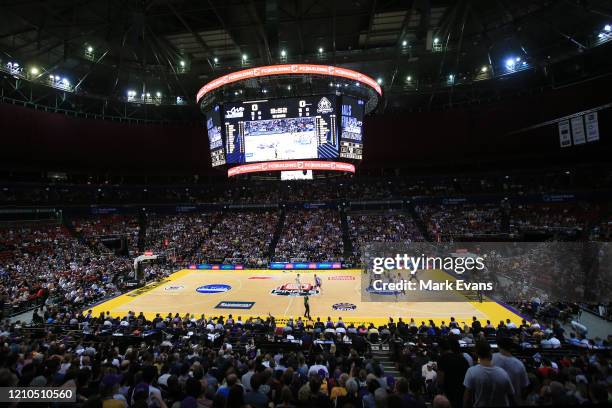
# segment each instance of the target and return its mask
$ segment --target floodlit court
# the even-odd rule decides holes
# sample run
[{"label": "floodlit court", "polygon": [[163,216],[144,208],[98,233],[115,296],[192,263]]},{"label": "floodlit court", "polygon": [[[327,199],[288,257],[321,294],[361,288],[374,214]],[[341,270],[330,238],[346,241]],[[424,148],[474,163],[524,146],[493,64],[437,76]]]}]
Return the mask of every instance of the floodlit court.
[{"label": "floodlit court", "polygon": [[[416,324],[431,319],[438,324],[443,320],[448,323],[450,315],[458,321],[470,323],[474,315],[482,321],[489,319],[495,326],[501,320],[509,319],[518,324],[522,318],[505,306],[487,299],[483,302],[469,301],[456,292],[452,294],[457,301],[436,301],[435,294],[414,293],[424,301],[409,301],[411,293],[397,298],[393,295],[367,295],[362,300],[362,279],[370,279],[359,270],[327,270],[305,271],[251,270],[216,271],[183,269],[159,282],[153,283],[96,305],[93,309],[94,315],[108,311],[114,316],[122,316],[131,311],[138,313],[143,312],[149,320],[159,313],[163,316],[172,313],[213,316],[228,315],[247,317],[274,315],[279,322],[302,316],[304,312],[304,298],[296,292],[296,277],[299,272],[302,287],[309,291],[310,306],[313,319],[320,317],[322,321],[330,317],[334,320],[341,316],[344,322],[385,324],[390,316],[397,320],[400,316],[406,321],[414,317]],[[429,270],[420,272],[419,279],[443,280],[450,277],[441,271]],[[322,278],[322,290],[317,292],[314,286],[314,273]],[[377,299],[372,303],[366,299]]]}]

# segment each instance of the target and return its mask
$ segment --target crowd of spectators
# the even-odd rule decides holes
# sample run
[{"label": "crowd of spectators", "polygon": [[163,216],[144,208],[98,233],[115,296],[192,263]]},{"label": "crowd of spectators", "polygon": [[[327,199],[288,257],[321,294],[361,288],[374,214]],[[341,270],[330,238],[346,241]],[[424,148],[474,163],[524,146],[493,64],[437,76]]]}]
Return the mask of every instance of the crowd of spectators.
[{"label": "crowd of spectators", "polygon": [[15,311],[32,304],[58,300],[80,306],[86,305],[96,300],[118,292],[122,278],[129,274],[131,261],[127,258],[117,257],[112,253],[98,250],[82,243],[68,233],[65,227],[55,224],[31,226],[20,224],[0,228],[0,296],[6,306]]},{"label": "crowd of spectators", "polygon": [[279,222],[279,216],[277,211],[263,211],[259,212],[237,212],[225,213],[212,230],[210,237],[203,242],[199,252],[206,262],[219,261],[225,263],[233,263],[242,264],[249,267],[266,267],[269,261],[270,245]]},{"label": "crowd of spectators", "polygon": [[120,178],[67,176],[65,181],[42,180],[25,182],[8,180],[0,184],[0,202],[9,205],[125,204],[144,203],[270,203],[302,201],[381,199],[392,199],[425,196],[454,196],[492,194],[512,194],[521,195],[590,190],[595,191],[607,189],[612,183],[612,170],[597,168],[581,168],[570,171],[566,169],[546,171],[519,172],[515,173],[466,174],[459,176],[431,176],[397,175],[375,176],[362,175],[355,177],[310,180],[306,189],[303,182],[276,182],[268,180],[226,181],[200,179],[150,182],[146,184]]},{"label": "crowd of spectators", "polygon": [[115,237],[120,238],[124,238],[127,243],[129,253],[134,256],[138,251],[138,240],[140,227],[137,216],[115,215],[101,215],[84,218],[79,218],[72,220],[72,225],[75,230],[81,237],[84,240],[91,245],[98,246],[103,250],[102,240]]},{"label": "crowd of spectators", "polygon": [[431,204],[429,205],[419,205],[415,206],[415,210],[426,226],[430,236],[437,240],[459,240],[463,237],[483,237],[501,234],[503,232],[503,210],[500,205],[488,204],[477,205],[469,204]]},{"label": "crowd of spectators", "polygon": [[161,215],[153,214],[148,214],[146,231],[145,250],[153,252],[154,254],[163,255],[170,261],[176,264],[180,264],[187,260],[191,260],[194,255],[198,252],[201,243],[209,237],[211,229],[218,217],[215,215],[205,214],[188,214]]},{"label": "crowd of spectators", "polygon": [[276,261],[305,261],[320,262],[343,261],[344,245],[339,211],[329,209],[317,209],[315,210],[306,210],[288,211],[284,223],[284,227],[275,249],[274,257]]},{"label": "crowd of spectators", "polygon": [[[233,316],[158,315],[151,319],[133,311],[122,317],[102,313],[98,316],[80,312],[69,304],[49,305],[35,312],[33,325],[3,321],[0,327],[0,386],[47,386],[71,388],[76,391],[77,402],[84,406],[121,407],[213,407],[217,408],[316,407],[424,407],[431,403],[436,407],[507,406],[514,404],[530,406],[596,403],[610,403],[610,336],[606,339],[588,339],[584,330],[566,331],[560,323],[561,316],[572,319],[577,310],[575,306],[554,305],[536,310],[531,303],[521,306],[522,313],[532,313],[532,320],[521,323],[480,321],[476,316],[466,322],[451,318],[440,323],[398,319],[379,326],[346,324],[342,319],[276,321],[273,316],[245,318]],[[372,347],[382,341],[390,345],[391,367],[383,363]]]},{"label": "crowd of spectators", "polygon": [[356,212],[347,214],[347,219],[349,232],[353,247],[353,253],[358,256],[363,252],[363,246],[371,242],[402,242],[421,241],[424,239],[420,231],[411,216],[399,211],[386,210],[377,212]]},{"label": "crowd of spectators", "polygon": [[510,212],[509,219],[509,224],[510,230],[516,233],[523,232],[581,232],[588,226],[590,221],[598,214],[597,207],[586,203],[581,203],[577,204],[552,204],[548,205],[536,204],[525,204],[513,206]]}]

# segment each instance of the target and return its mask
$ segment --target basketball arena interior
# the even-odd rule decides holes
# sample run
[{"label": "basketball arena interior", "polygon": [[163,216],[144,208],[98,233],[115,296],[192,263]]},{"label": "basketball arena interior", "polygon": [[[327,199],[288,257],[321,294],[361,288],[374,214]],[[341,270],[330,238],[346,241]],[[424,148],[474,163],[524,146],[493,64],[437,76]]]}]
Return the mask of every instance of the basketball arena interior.
[{"label": "basketball arena interior", "polygon": [[97,0],[9,0],[0,2],[0,402],[3,406],[205,408],[460,408],[499,406],[610,406],[612,402],[612,3],[604,0]]}]

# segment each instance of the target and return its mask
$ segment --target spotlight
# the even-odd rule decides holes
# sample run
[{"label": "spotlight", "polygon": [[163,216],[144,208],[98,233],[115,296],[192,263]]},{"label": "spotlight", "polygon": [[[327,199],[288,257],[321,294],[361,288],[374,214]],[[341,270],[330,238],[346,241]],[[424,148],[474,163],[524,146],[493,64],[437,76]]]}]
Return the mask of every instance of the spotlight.
[{"label": "spotlight", "polygon": [[483,66],[481,69],[482,74],[483,73],[487,72],[488,69],[487,66]]},{"label": "spotlight", "polygon": [[179,63],[181,67],[185,67],[185,61],[183,60],[182,59]]},{"label": "spotlight", "polygon": [[510,58],[506,60],[506,67],[510,69],[514,68],[515,64],[515,59],[511,58]]},{"label": "spotlight", "polygon": [[452,81],[454,79],[454,75],[453,74],[449,74],[448,79]]},{"label": "spotlight", "polygon": [[64,78],[61,80],[62,84],[65,84],[63,85],[68,86],[70,84],[68,79],[67,78]]},{"label": "spotlight", "polygon": [[288,85],[287,88],[289,90],[291,90],[291,85]]},{"label": "spotlight", "polygon": [[215,62],[213,63],[218,63],[218,58],[216,57],[214,57],[213,61]]},{"label": "spotlight", "polygon": [[318,51],[319,53],[323,53],[324,49],[321,47],[319,47]]},{"label": "spotlight", "polygon": [[412,78],[409,74],[406,79],[409,83],[412,79]]},{"label": "spotlight", "polygon": [[610,24],[606,24],[604,27],[604,31],[609,32],[611,32],[612,30],[612,28]]},{"label": "spotlight", "polygon": [[435,37],[437,38],[434,38],[433,42],[434,44],[438,44],[439,42],[439,38]]},{"label": "spotlight", "polygon": [[88,46],[87,48],[87,52],[90,53],[94,52],[93,51],[93,47],[92,46]]},{"label": "spotlight", "polygon": [[282,57],[286,57],[286,51],[285,50],[281,50],[281,55]]},{"label": "spotlight", "polygon": [[148,97],[149,99],[151,95],[148,91],[146,94],[147,99]]},{"label": "spotlight", "polygon": [[156,92],[156,97],[160,98],[162,96],[161,92],[157,91],[159,92]]},{"label": "spotlight", "polygon": [[521,58],[520,57],[516,57],[515,60],[516,62],[520,62],[521,60]]},{"label": "spotlight", "polygon": [[33,67],[30,69],[30,73],[33,75],[37,75],[39,73],[39,69],[37,67]]},{"label": "spotlight", "polygon": [[405,39],[402,43],[402,46],[407,46],[407,42]]},{"label": "spotlight", "polygon": [[382,78],[379,77],[377,80],[378,85],[379,84],[382,84],[383,81]]},{"label": "spotlight", "polygon": [[246,59],[248,58],[246,54],[243,54],[242,56],[242,60],[244,61],[248,60]]},{"label": "spotlight", "polygon": [[55,76],[54,75],[50,75],[49,78],[49,79],[53,81],[54,79],[55,81]]},{"label": "spotlight", "polygon": [[263,93],[266,94],[267,93],[267,89],[263,89]]}]

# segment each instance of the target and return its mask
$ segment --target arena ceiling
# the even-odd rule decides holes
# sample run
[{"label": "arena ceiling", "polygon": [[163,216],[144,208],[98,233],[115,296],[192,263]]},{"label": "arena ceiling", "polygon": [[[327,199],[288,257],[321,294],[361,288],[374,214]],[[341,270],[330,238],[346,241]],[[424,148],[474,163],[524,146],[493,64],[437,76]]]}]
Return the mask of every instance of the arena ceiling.
[{"label": "arena ceiling", "polygon": [[[269,0],[48,0],[0,1],[0,56],[4,73],[9,75],[5,64],[18,61],[23,74],[22,80],[69,94],[59,99],[59,105],[69,102],[75,110],[89,109],[87,100],[97,100],[97,109],[113,109],[119,114],[140,116],[139,106],[178,105],[195,108],[195,94],[201,85],[223,74],[248,67],[281,63],[317,63],[340,66],[360,71],[380,80],[386,96],[384,107],[412,106],[427,109],[440,100],[473,98],[475,88],[497,88],[504,78],[526,71],[539,72],[538,81],[552,64],[570,60],[595,49],[608,48],[605,26],[612,23],[612,7],[607,0]],[[57,105],[58,99],[47,92],[29,101]],[[4,96],[27,96],[23,88],[13,85],[4,89]],[[569,70],[584,76],[586,64],[576,67],[573,61]],[[122,109],[113,105],[112,100],[134,105]]]}]

